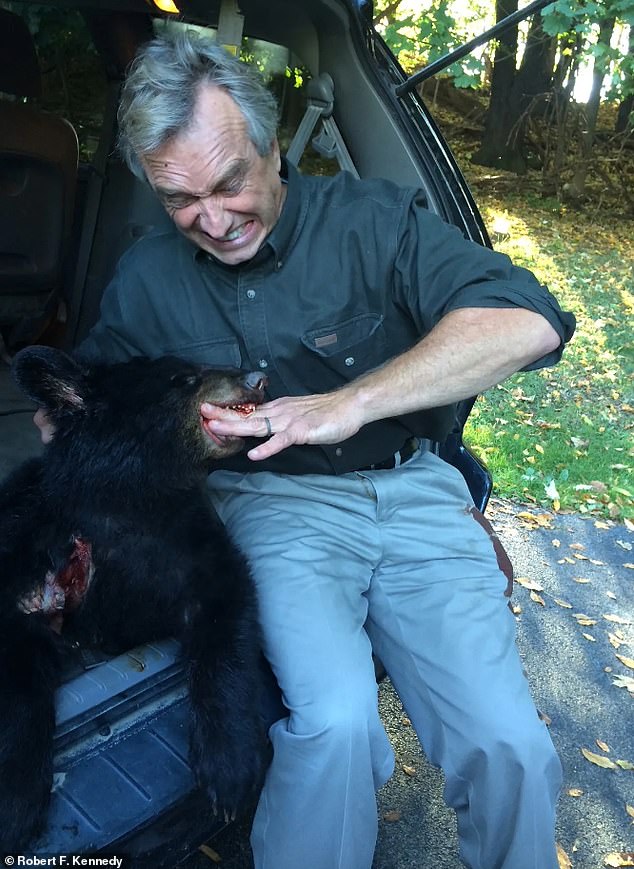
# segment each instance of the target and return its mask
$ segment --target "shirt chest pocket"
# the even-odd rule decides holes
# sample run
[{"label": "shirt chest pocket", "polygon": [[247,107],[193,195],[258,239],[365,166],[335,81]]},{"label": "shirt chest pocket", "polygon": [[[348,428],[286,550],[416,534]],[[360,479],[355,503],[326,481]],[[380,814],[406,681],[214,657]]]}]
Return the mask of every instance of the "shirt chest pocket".
[{"label": "shirt chest pocket", "polygon": [[383,316],[371,313],[357,315],[350,319],[305,333],[301,339],[304,346],[320,357],[328,367],[345,376],[349,380],[385,362],[386,340],[383,324]]},{"label": "shirt chest pocket", "polygon": [[198,341],[179,344],[168,349],[167,354],[176,356],[195,364],[207,365],[213,368],[241,368],[241,353],[237,338],[218,338],[216,339],[202,339]]}]

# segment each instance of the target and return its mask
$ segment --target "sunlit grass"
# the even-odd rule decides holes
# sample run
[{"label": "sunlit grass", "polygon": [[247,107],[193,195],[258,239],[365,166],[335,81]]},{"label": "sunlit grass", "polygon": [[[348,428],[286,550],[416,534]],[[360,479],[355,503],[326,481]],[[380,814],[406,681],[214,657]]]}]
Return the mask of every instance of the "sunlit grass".
[{"label": "sunlit grass", "polygon": [[634,463],[634,407],[632,326],[634,318],[634,245],[631,226],[599,227],[583,214],[565,212],[557,204],[527,201],[526,197],[505,196],[504,203],[480,196],[480,204],[497,249],[509,254],[516,264],[530,268],[577,318],[577,332],[558,366],[538,372],[520,373],[479,399],[466,428],[466,440],[484,458],[492,472],[498,494],[561,509],[595,513],[615,518],[634,515],[634,485],[631,474]]}]

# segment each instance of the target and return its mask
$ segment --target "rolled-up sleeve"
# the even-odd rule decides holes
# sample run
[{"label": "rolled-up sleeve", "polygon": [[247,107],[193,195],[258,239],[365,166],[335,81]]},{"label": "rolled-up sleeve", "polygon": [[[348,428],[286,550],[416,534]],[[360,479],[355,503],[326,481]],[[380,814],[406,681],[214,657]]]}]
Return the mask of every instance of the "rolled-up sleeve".
[{"label": "rolled-up sleeve", "polygon": [[503,308],[523,308],[540,314],[547,320],[560,337],[559,348],[526,366],[527,370],[553,365],[560,359],[564,346],[572,337],[575,327],[575,315],[563,310],[556,299],[529,270],[514,265],[509,257],[466,239],[458,229],[445,223],[426,209],[420,198],[414,195],[401,225],[395,268],[394,292],[399,303],[408,307],[424,335],[451,311],[467,307]]}]

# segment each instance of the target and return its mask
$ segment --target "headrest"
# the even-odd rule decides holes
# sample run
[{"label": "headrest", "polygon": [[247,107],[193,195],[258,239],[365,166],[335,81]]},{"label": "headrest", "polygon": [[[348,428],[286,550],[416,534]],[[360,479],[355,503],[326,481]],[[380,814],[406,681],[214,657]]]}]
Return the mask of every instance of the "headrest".
[{"label": "headrest", "polygon": [[24,97],[39,97],[41,93],[41,83],[40,70],[33,40],[24,20],[19,15],[4,9],[0,9],[0,91],[12,95]]}]

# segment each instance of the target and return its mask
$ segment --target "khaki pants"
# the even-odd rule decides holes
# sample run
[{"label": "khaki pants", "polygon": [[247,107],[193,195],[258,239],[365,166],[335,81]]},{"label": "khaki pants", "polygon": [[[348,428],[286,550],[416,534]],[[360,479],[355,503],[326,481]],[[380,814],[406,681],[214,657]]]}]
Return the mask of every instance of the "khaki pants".
[{"label": "khaki pants", "polygon": [[[462,860],[470,869],[557,869],[554,836],[555,805],[561,781],[561,768],[545,726],[538,718],[517,653],[514,622],[504,594],[507,584],[486,531],[474,518],[467,488],[459,472],[431,453],[421,453],[394,470],[356,472],[342,476],[215,473],[210,478],[211,499],[231,534],[249,558],[258,590],[265,649],[291,715],[275,723],[269,732],[275,752],[254,820],[252,843],[256,869],[371,869],[377,831],[376,789],[392,775],[393,753],[378,715],[372,647],[384,664],[430,761],[445,770],[445,800],[457,813]],[[424,854],[411,854],[416,866],[427,867]]]}]

